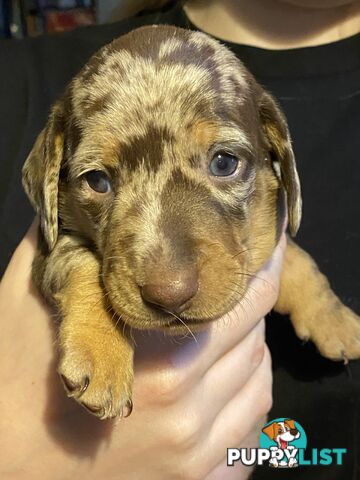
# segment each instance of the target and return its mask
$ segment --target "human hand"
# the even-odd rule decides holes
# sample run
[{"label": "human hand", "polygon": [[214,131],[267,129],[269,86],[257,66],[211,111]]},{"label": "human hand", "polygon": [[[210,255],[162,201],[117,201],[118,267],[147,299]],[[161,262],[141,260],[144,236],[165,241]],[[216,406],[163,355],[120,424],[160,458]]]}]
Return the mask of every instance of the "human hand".
[{"label": "human hand", "polygon": [[241,303],[232,311],[193,339],[166,338],[160,332],[139,332],[136,337],[135,380],[133,395],[134,411],[128,419],[100,421],[92,417],[77,404],[66,397],[56,371],[52,314],[31,284],[31,265],[36,247],[36,227],[34,224],[14,254],[0,285],[1,336],[0,341],[0,376],[1,392],[0,443],[1,447],[0,476],[3,480],[48,478],[66,480],[85,473],[87,480],[177,479],[236,480],[247,479],[251,471],[243,466],[226,467],[226,447],[257,447],[260,428],[271,405],[271,365],[269,353],[264,342],[264,323],[262,318],[276,302],[283,253],[286,241],[284,235],[269,264],[259,272]]}]

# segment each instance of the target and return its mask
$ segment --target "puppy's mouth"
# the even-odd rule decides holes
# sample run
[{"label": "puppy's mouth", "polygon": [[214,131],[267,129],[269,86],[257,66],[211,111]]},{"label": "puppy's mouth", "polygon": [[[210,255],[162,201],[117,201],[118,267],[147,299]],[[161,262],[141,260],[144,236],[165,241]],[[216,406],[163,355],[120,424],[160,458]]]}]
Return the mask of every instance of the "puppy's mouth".
[{"label": "puppy's mouth", "polygon": [[[185,305],[181,310],[173,311],[162,306],[158,305],[142,303],[142,308],[130,311],[124,304],[119,308],[114,308],[117,312],[124,323],[132,328],[143,330],[157,330],[162,331],[170,335],[180,335],[191,336],[206,329],[212,323],[231,311],[239,301],[239,298],[227,298],[227,302],[220,308],[214,305],[212,309],[205,309],[199,305],[195,305],[189,301],[189,306]],[[210,299],[206,302],[203,298],[201,303],[205,303],[209,307]]]},{"label": "puppy's mouth", "polygon": [[[131,275],[121,274],[119,267],[109,271],[105,270],[103,277],[108,299],[113,309],[120,318],[122,322],[131,328],[143,330],[161,330],[174,335],[180,335],[203,330],[213,322],[230,312],[241,299],[246,290],[246,281],[236,275],[233,258],[229,255],[228,264],[204,265],[197,265],[197,268],[172,272],[172,271],[147,277],[140,272],[136,277],[131,271]],[[188,270],[196,270],[194,275],[188,274]]]},{"label": "puppy's mouth", "polygon": [[178,334],[185,335],[192,335],[201,331],[207,328],[209,324],[209,320],[203,320],[197,319],[187,320],[182,318],[178,315],[175,317],[171,315],[168,319],[168,322],[160,323],[162,324],[158,327],[163,331],[174,335]]},{"label": "puppy's mouth", "polygon": [[[189,311],[185,307],[180,311],[173,312],[159,305],[151,305],[151,307],[147,306],[147,310],[151,311],[151,318],[143,321],[141,327],[147,329],[157,329],[176,334],[177,333],[181,334],[187,332],[196,332],[206,328],[207,325],[217,318],[200,318],[189,315]],[[132,317],[131,319],[125,323],[132,323],[133,319]]]},{"label": "puppy's mouth", "polygon": [[283,450],[287,448],[288,444],[288,441],[285,441],[280,439],[281,450],[282,448]]},{"label": "puppy's mouth", "polygon": [[[141,292],[142,287],[130,278],[123,278],[123,283],[115,282],[106,285],[107,297],[116,316],[121,322],[131,328],[139,330],[158,330],[170,335],[188,336],[202,331],[209,327],[212,323],[230,312],[241,300],[246,288],[235,291],[231,287],[231,278],[226,282],[215,282],[212,289],[200,282],[199,288],[193,291],[193,295],[178,296],[175,301],[173,295],[162,296],[151,290],[152,296],[150,297],[148,292]],[[109,276],[104,278],[109,280]]]}]

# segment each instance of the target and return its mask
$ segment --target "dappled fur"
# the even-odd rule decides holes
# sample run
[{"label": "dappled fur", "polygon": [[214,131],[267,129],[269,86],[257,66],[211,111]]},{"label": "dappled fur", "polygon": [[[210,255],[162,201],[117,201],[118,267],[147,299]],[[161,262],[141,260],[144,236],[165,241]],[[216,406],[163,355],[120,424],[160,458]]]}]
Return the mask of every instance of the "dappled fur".
[{"label": "dappled fur", "polygon": [[[294,235],[299,227],[301,212],[300,186],[286,120],[271,95],[263,90],[241,63],[231,52],[207,35],[167,26],[152,26],[138,29],[114,41],[97,52],[71,83],[51,111],[47,126],[39,136],[24,166],[24,186],[41,220],[39,247],[33,270],[35,282],[46,298],[57,306],[62,318],[58,333],[61,356],[59,369],[68,393],[101,418],[129,414],[131,410],[132,362],[133,348],[128,327],[143,329],[160,328],[173,335],[197,331],[227,312],[242,298],[252,277],[270,256],[280,235],[287,208],[290,232]],[[289,244],[286,264],[287,276],[279,300],[279,311],[295,314],[295,326],[300,336],[314,338],[322,352],[334,359],[359,356],[359,344],[351,340],[352,333],[359,334],[358,318],[351,312],[337,310],[337,316],[346,313],[342,329],[336,329],[337,340],[328,348],[322,343],[321,322],[310,317],[311,305],[315,308],[318,287],[327,289],[329,295],[335,297],[315,267],[310,268],[313,282],[305,294],[302,285],[312,260],[294,244]],[[141,288],[158,278],[172,283],[179,273],[185,271],[197,278],[198,288],[189,305],[179,314],[150,306],[141,296]],[[209,164],[214,153],[229,149],[241,160],[235,176],[219,178],[210,174]],[[111,180],[112,190],[101,195],[90,188],[84,176],[90,170],[104,170]],[[304,269],[304,276],[291,274],[293,259]],[[300,315],[303,303],[307,304],[307,317]]]}]

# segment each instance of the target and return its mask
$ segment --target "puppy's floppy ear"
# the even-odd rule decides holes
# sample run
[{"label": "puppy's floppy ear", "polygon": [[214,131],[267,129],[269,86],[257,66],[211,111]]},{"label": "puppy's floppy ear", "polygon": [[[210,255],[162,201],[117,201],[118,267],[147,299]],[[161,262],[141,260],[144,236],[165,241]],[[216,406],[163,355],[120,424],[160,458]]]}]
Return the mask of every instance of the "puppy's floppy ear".
[{"label": "puppy's floppy ear", "polygon": [[289,426],[290,429],[296,429],[295,421],[291,419],[286,419],[284,423]]},{"label": "puppy's floppy ear", "polygon": [[56,244],[58,233],[58,185],[61,165],[63,157],[64,143],[64,119],[61,102],[58,102],[53,108],[49,116],[48,122],[45,127],[39,135],[30,153],[27,158],[23,167],[22,174],[23,186],[35,210],[40,217],[41,228],[48,246],[51,251]]},{"label": "puppy's floppy ear", "polygon": [[264,433],[273,441],[277,434],[277,423],[275,422],[272,423],[262,429],[263,434]]},{"label": "puppy's floppy ear", "polygon": [[296,234],[300,224],[302,206],[300,184],[295,162],[294,154],[292,149],[290,136],[286,119],[274,99],[269,93],[262,91],[259,103],[259,109],[262,126],[271,150],[274,169],[279,177],[286,193],[289,219],[289,227],[292,237]]}]

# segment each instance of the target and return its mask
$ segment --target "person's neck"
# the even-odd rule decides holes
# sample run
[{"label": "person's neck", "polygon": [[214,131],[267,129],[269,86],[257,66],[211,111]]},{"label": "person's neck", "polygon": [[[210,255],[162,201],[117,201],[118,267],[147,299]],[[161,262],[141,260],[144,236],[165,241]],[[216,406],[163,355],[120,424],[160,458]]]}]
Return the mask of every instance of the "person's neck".
[{"label": "person's neck", "polygon": [[286,49],[319,45],[334,42],[351,36],[360,32],[360,1],[356,1],[350,5],[334,8],[319,9],[293,6],[280,0],[190,0],[185,3],[184,9],[190,21],[198,28],[222,40],[269,49]]}]

